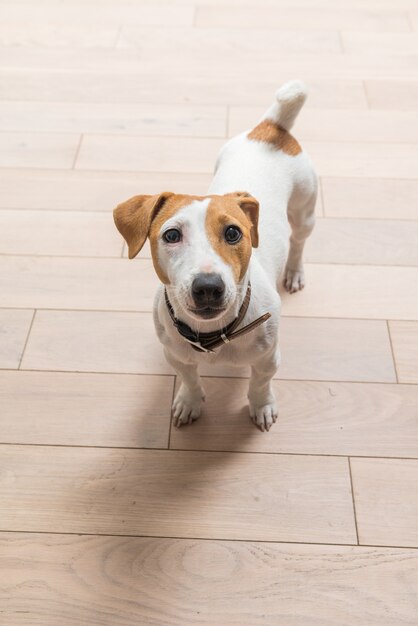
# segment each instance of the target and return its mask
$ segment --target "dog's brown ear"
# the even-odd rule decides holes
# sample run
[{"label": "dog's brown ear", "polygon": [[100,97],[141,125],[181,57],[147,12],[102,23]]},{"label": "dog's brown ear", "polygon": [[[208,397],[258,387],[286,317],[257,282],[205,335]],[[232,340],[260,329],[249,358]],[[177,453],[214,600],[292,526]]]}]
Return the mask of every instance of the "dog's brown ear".
[{"label": "dog's brown ear", "polygon": [[127,243],[129,252],[129,258],[132,259],[140,252],[147,238],[152,221],[168,198],[173,194],[170,192],[165,192],[155,195],[141,195],[135,196],[117,206],[113,213],[115,223],[117,228]]},{"label": "dog's brown ear", "polygon": [[251,235],[252,247],[257,248],[259,244],[258,230],[259,202],[247,192],[243,191],[237,191],[226,195],[235,197],[240,207],[252,224]]}]

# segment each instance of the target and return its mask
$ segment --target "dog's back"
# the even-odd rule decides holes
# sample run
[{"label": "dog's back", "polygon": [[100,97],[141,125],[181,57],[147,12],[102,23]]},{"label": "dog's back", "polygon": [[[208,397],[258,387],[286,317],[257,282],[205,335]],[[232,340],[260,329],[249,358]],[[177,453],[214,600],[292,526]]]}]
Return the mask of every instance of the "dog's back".
[{"label": "dog's back", "polygon": [[[289,246],[290,222],[295,239],[299,235],[295,232],[303,227],[304,233],[307,228],[311,230],[313,225],[313,209],[315,204],[317,189],[317,178],[309,159],[297,141],[289,132],[308,94],[303,82],[295,80],[285,84],[276,92],[276,99],[259,122],[252,130],[244,132],[230,140],[223,148],[218,159],[214,178],[209,189],[209,193],[221,194],[237,190],[247,191],[260,201],[259,231],[260,235],[260,247],[254,253],[271,279],[276,282],[281,274],[288,257]],[[300,268],[292,267],[292,271],[299,271]],[[289,280],[293,282],[294,275]]]}]

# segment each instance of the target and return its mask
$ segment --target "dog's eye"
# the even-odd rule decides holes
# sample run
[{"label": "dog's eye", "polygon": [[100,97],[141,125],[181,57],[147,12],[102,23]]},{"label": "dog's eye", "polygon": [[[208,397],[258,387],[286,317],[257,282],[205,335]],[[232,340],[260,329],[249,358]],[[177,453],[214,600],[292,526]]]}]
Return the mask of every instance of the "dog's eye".
[{"label": "dog's eye", "polygon": [[174,244],[180,242],[182,237],[181,232],[177,229],[168,229],[163,235],[163,240],[170,244]]},{"label": "dog's eye", "polygon": [[238,227],[234,226],[228,226],[225,231],[224,235],[226,242],[230,244],[234,244],[238,242],[242,237],[242,233],[240,229]]}]

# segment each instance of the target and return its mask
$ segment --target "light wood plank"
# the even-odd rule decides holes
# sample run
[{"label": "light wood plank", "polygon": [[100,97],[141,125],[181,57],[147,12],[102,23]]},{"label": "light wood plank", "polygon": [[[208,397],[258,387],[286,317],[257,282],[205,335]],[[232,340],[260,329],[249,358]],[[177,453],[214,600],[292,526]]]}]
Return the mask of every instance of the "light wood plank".
[{"label": "light wood plank", "polygon": [[405,32],[411,30],[406,14],[400,11],[383,9],[354,9],[343,7],[321,10],[316,7],[309,8],[305,7],[270,7],[268,13],[259,10],[258,6],[242,6],[238,12],[233,6],[223,5],[225,6],[198,6],[196,14],[196,25],[202,27],[265,28],[288,29],[301,28],[310,29],[354,29],[371,31]]},{"label": "light wood plank", "polygon": [[71,311],[38,311],[22,364],[23,369],[124,373],[161,374],[173,374],[172,370],[165,360],[161,346],[155,334],[151,313],[126,313]]},{"label": "light wood plank", "polygon": [[114,225],[111,214],[103,212],[88,212],[36,211],[2,210],[0,214],[0,254],[7,254],[75,256],[105,256],[121,257],[122,241]]},{"label": "light wood plank", "polygon": [[176,4],[165,3],[159,4],[140,3],[123,0],[116,3],[112,2],[74,2],[70,4],[55,3],[50,1],[41,0],[35,3],[27,2],[13,2],[8,1],[0,3],[0,20],[17,20],[21,22],[29,21],[34,24],[39,23],[43,24],[49,21],[62,24],[72,24],[87,23],[94,24],[96,28],[101,29],[105,26],[124,23],[150,26],[167,25],[177,26],[192,25],[194,16],[194,7],[186,3]]},{"label": "light wood plank", "polygon": [[15,20],[6,19],[1,19],[0,26],[0,43],[2,47],[8,46],[77,47],[113,47],[117,40],[119,28],[111,24],[99,28],[93,23],[65,24],[56,21],[52,22],[37,23]]},{"label": "light wood plank", "polygon": [[394,109],[403,110],[416,110],[418,106],[418,80],[374,80],[371,78],[365,81],[365,87],[369,103],[372,108],[392,110]]},{"label": "light wood plank", "polygon": [[390,321],[389,326],[398,377],[400,382],[411,383],[418,382],[418,323],[414,322],[402,322]]},{"label": "light wood plank", "polygon": [[404,265],[414,266],[418,265],[418,221],[350,219],[337,219],[326,218],[317,220],[313,236],[308,239],[304,256],[306,261],[312,263],[340,263],[384,265]]},{"label": "light wood plank", "polygon": [[371,53],[375,54],[406,55],[418,55],[418,33],[394,33],[350,31],[341,31],[341,38],[344,50],[350,54],[366,54]]},{"label": "light wood plank", "polygon": [[379,545],[408,546],[418,546],[418,527],[417,523],[418,509],[418,492],[416,488],[418,477],[418,460],[361,459],[355,458],[351,462],[357,522],[360,543]]},{"label": "light wood plank", "polygon": [[335,178],[321,177],[321,183],[324,206],[324,214],[329,217],[344,217],[382,219],[418,219],[418,180],[404,180],[393,178]]},{"label": "light wood plank", "polygon": [[418,269],[414,267],[335,265],[312,264],[305,266],[307,288],[301,292],[290,295],[283,292],[283,313],[290,316],[337,317],[380,319],[418,319]]},{"label": "light wood plank", "polygon": [[[364,10],[366,6],[372,9],[406,9],[416,8],[415,0],[385,0],[352,0],[350,6]],[[345,0],[293,0],[292,7],[314,7],[322,9],[340,7],[346,7]],[[252,6],[269,7],[273,6],[280,7],[289,7],[289,0],[258,0],[246,0],[246,6]],[[198,6],[203,5],[220,5],[220,0],[194,0],[194,4]],[[118,0],[88,0],[88,4],[114,4]],[[225,4],[230,7],[236,6],[240,6],[242,0],[229,0]],[[44,0],[49,4],[59,4],[62,0]],[[149,4],[149,0],[134,0],[138,4]],[[28,0],[15,0],[15,4],[27,4]],[[10,0],[0,0],[0,3],[10,4]]]},{"label": "light wood plank", "polygon": [[[375,382],[396,382],[387,325],[385,321],[369,320],[282,317],[280,322],[279,341],[282,359],[275,377],[282,379]],[[249,376],[249,368],[237,368],[232,364],[213,364],[209,363],[200,367],[201,373],[206,376]]]},{"label": "light wood plank", "polygon": [[[247,104],[255,104],[266,107],[273,97],[278,86],[289,78],[289,71],[277,69],[274,73],[264,73],[244,74],[222,67],[222,73],[217,74],[216,83],[201,72],[182,72],[180,76],[174,69],[170,72],[161,67],[157,73],[121,72],[103,71],[93,79],[91,75],[82,71],[73,70],[65,73],[55,70],[35,72],[21,68],[17,70],[0,70],[0,97],[7,100],[23,100],[81,102],[104,102],[145,103],[166,102],[168,92],[172,103],[197,103],[206,105]],[[314,77],[311,72],[309,79],[310,93],[306,106],[311,107],[363,109],[368,108],[361,77],[357,80],[342,80],[337,76],[331,79]]]},{"label": "light wood plank", "polygon": [[[339,142],[371,142],[418,143],[418,113],[414,111],[389,111],[367,110],[363,111],[355,110],[322,108],[320,109],[304,109],[296,121],[292,133],[302,142],[309,141],[320,142],[324,141]],[[256,122],[263,114],[265,109],[261,107],[231,107],[229,117],[229,135],[232,136],[254,126]]]},{"label": "light wood plank", "polygon": [[0,167],[15,168],[15,167],[60,168],[71,168],[76,154],[80,139],[80,135],[68,134],[23,133],[4,132],[0,134]]},{"label": "light wood plank", "polygon": [[322,176],[380,178],[418,179],[418,174],[416,164],[418,160],[418,143],[413,144],[403,143],[341,142],[329,141],[317,142],[305,141],[304,147],[310,155],[316,167],[318,174]]},{"label": "light wood plank", "polygon": [[0,101],[0,130],[27,132],[33,131],[44,132],[99,133],[134,134],[160,136],[195,136],[224,137],[226,129],[226,107],[177,104],[147,104],[143,105],[122,103],[78,103],[52,102],[47,105],[41,102]]},{"label": "light wood plank", "polygon": [[[164,75],[170,73],[181,82],[185,71],[192,77],[199,73],[207,81],[212,79],[213,72],[218,70],[225,58],[216,56],[216,52],[207,56],[203,65],[199,58],[187,57],[181,66],[175,58],[156,55],[154,59],[144,59],[132,48],[42,48],[34,46],[31,47],[4,47],[2,53],[2,67],[8,70],[25,69],[34,72],[49,70],[73,71],[85,73],[137,73],[137,81],[161,80],[160,72]],[[298,54],[274,55],[264,55],[262,66],[257,55],[247,57],[244,67],[238,57],[229,56],[224,76],[236,81],[240,80],[250,72],[258,72],[265,77],[274,77],[276,82],[282,73],[287,77],[300,75],[305,76],[360,80],[368,78],[375,79],[384,78],[416,79],[416,63],[413,56],[361,54],[339,55],[339,63],[335,64],[335,57],[327,52],[319,52],[313,54],[306,51]],[[162,101],[166,103],[167,91]]]},{"label": "light wood plank", "polygon": [[85,135],[77,158],[76,169],[127,170],[140,170],[144,172],[167,171],[179,172],[208,173],[212,172],[217,155],[224,142],[220,139],[210,138],[188,138],[150,137],[111,135]]},{"label": "light wood plank", "polygon": [[267,435],[256,429],[249,417],[247,396],[248,381],[239,379],[205,378],[203,382],[206,394],[202,417],[191,426],[179,429],[172,427],[170,445],[174,449],[260,452],[281,453],[400,457],[418,457],[418,422],[416,418],[418,402],[418,387],[411,385],[298,381],[274,381],[273,386],[278,399],[279,419]]},{"label": "light wood plank", "polygon": [[[163,171],[208,173],[212,172],[217,155],[223,144],[223,140],[212,138],[133,137],[118,135],[85,135],[81,147],[76,164],[76,169]],[[416,163],[418,159],[418,144],[345,142],[322,142],[305,141],[304,147],[313,159],[319,174],[323,176],[378,177],[418,178]]]},{"label": "light wood plank", "polygon": [[6,169],[0,171],[0,207],[18,209],[43,209],[89,211],[111,211],[120,202],[134,195],[142,193],[151,194],[167,190],[195,194],[205,194],[211,178],[210,174],[173,173],[169,172],[152,172],[148,173],[138,172],[134,174],[124,172],[116,173],[112,172],[63,170]]},{"label": "light wood plank", "polygon": [[408,13],[409,16],[411,21],[413,30],[416,31],[418,30],[418,11],[416,6],[415,5]]},{"label": "light wood plank", "polygon": [[122,450],[17,446],[4,446],[0,451],[1,465],[7,468],[9,480],[3,481],[0,489],[2,501],[2,525],[11,530],[50,531],[58,527],[64,532],[83,532],[142,535],[284,541],[307,541],[353,543],[355,534],[348,461],[341,458],[140,450]]},{"label": "light wood plank", "polygon": [[150,260],[141,259],[134,264],[125,259],[40,257],[32,256],[0,256],[0,279],[3,287],[0,293],[0,306],[13,306],[19,308],[49,308],[90,309],[151,311],[158,281]]},{"label": "light wood plank", "polygon": [[0,309],[0,368],[18,368],[33,317],[33,311],[27,310]]},{"label": "light wood plank", "polygon": [[185,624],[239,626],[289,626],[289,614],[292,626],[304,626],[308,624],[359,626],[413,626],[417,608],[415,589],[417,585],[418,555],[416,550],[353,547],[312,546],[224,541],[112,537],[97,537],[8,533],[0,536],[1,582],[9,591],[1,606],[9,626],[23,626],[28,618],[34,626],[48,626],[89,624],[93,626],[136,626],[142,624],[181,626]]},{"label": "light wood plank", "polygon": [[159,28],[160,37],[156,38],[152,30],[143,28],[123,26],[117,48],[132,48],[138,50],[141,54],[141,58],[153,61],[160,54],[179,63],[188,62],[191,56],[196,60],[207,63],[207,49],[211,49],[211,59],[228,59],[228,63],[236,62],[240,59],[244,63],[248,60],[253,61],[258,59],[261,63],[271,55],[312,52],[317,53],[329,52],[334,53],[343,52],[338,31],[319,29],[312,31],[294,29],[290,30],[269,30],[264,27],[257,29],[251,29],[251,38],[246,31],[233,28]]},{"label": "light wood plank", "polygon": [[380,321],[345,319],[282,318],[279,336],[282,355],[282,363],[277,377],[291,379],[358,381],[383,382],[396,382],[386,322]]},{"label": "light wood plank", "polygon": [[0,373],[0,402],[2,417],[0,428],[0,443],[64,445],[161,448],[167,447],[173,382],[173,378],[163,377],[60,373],[54,372],[4,372]]},{"label": "light wood plank", "polygon": [[[161,374],[172,373],[163,355],[161,346],[155,334],[151,313],[86,312],[82,311],[38,311],[22,364],[23,369]],[[334,380],[349,381],[396,382],[386,322],[378,321],[296,318],[282,318],[280,340],[283,361],[275,377],[283,379]],[[248,370],[230,364],[224,365],[209,363],[201,365],[200,370],[203,375],[216,376],[248,376]]]}]

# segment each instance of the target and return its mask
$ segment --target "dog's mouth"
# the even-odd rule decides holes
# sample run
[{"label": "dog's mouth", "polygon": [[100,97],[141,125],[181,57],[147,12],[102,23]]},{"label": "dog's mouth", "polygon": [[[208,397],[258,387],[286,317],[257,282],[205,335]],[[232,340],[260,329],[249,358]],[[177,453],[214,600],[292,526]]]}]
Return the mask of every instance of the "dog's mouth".
[{"label": "dog's mouth", "polygon": [[213,319],[221,316],[226,311],[226,307],[215,307],[205,306],[207,307],[195,308],[189,308],[189,312],[198,317],[204,319],[208,320],[209,319]]}]

